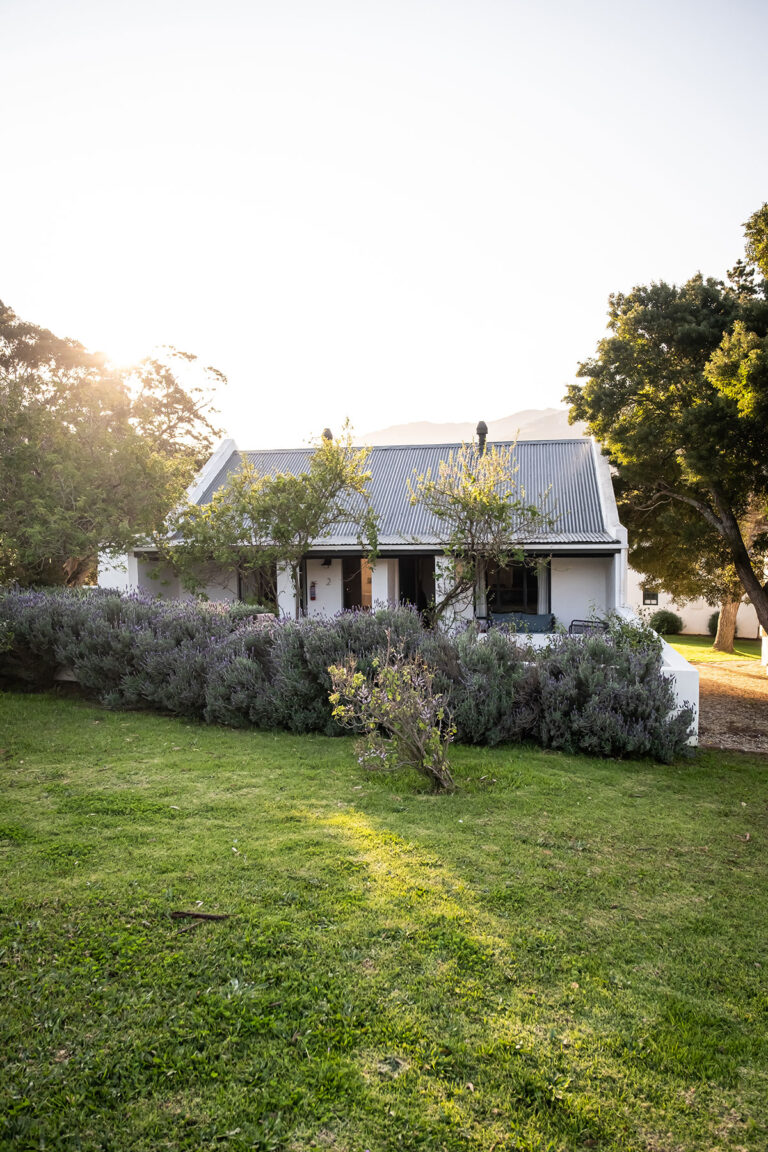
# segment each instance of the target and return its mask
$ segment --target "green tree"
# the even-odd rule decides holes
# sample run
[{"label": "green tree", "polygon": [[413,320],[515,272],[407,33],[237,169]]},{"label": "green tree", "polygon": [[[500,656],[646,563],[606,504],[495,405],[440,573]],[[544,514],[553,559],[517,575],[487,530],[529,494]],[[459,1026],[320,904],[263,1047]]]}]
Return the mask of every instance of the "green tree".
[{"label": "green tree", "polygon": [[216,431],[210,422],[208,395],[211,383],[222,379],[213,369],[204,370],[203,383],[184,388],[174,368],[180,365],[185,375],[192,375],[195,358],[169,350],[164,358],[146,360],[131,372],[119,372],[101,355],[89,353],[79,342],[58,337],[49,331],[19,319],[10,308],[0,303],[0,582],[17,581],[24,584],[80,584],[94,569],[98,551],[120,553],[159,527],[188,484],[201,457],[208,453]]},{"label": "green tree", "polygon": [[768,217],[765,206],[747,222],[747,262],[740,261],[725,283],[697,275],[680,287],[660,282],[609,297],[609,336],[600,342],[595,356],[581,365],[578,374],[588,382],[568,388],[571,421],[586,420],[590,430],[602,443],[617,471],[623,515],[644,513],[647,539],[657,523],[661,545],[678,509],[681,526],[692,516],[703,522],[722,544],[723,571],[731,567],[755,608],[761,624],[768,630],[768,589],[763,568],[765,534],[745,532],[745,525],[760,523],[768,507],[768,374],[767,370],[768,294],[765,240]]},{"label": "green tree", "polygon": [[447,562],[443,574],[443,595],[436,600],[433,615],[435,622],[471,596],[476,615],[486,616],[486,571],[491,563],[503,568],[522,556],[522,544],[535,531],[552,520],[544,508],[530,502],[515,478],[518,470],[514,446],[492,446],[484,451],[472,444],[464,444],[439,462],[437,471],[415,476],[409,485],[411,502],[422,506],[438,521],[441,541]]},{"label": "green tree", "polygon": [[[638,572],[673,596],[679,604],[700,598],[719,606],[718,628],[713,647],[721,651],[733,652],[738,610],[746,597],[724,540],[694,508],[674,502],[644,504],[622,498],[622,485],[617,482],[617,497],[621,518],[629,533],[629,563]],[[754,542],[765,531],[766,523],[755,510],[739,523],[743,538],[754,563],[759,564],[759,552]]]},{"label": "green tree", "polygon": [[300,577],[302,562],[311,545],[344,525],[352,528],[370,559],[376,554],[376,523],[368,499],[369,474],[365,467],[370,450],[353,448],[348,425],[336,440],[325,434],[311,453],[307,470],[300,474],[259,475],[247,462],[231,476],[206,505],[186,505],[174,518],[171,526],[176,540],[165,544],[164,551],[188,588],[195,590],[200,584],[200,566],[212,562],[236,571],[242,576],[259,571],[270,571],[278,564],[287,564],[293,582],[296,619],[301,614]]}]

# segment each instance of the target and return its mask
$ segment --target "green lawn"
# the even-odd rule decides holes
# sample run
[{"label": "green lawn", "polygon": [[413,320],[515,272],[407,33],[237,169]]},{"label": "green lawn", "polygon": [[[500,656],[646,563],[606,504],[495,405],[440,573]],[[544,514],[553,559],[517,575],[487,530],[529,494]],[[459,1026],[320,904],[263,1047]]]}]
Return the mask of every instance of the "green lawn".
[{"label": "green lawn", "polygon": [[[768,760],[712,753],[672,766],[597,761],[528,749],[454,750],[458,794],[439,798],[421,792],[415,775],[371,776],[357,766],[351,741],[203,728],[159,716],[109,713],[71,699],[0,694],[0,877],[2,1004],[0,1147],[27,1150],[329,1149],[335,1152],[414,1150],[689,1152],[768,1149],[768,1016],[765,902]],[[230,916],[221,922],[172,919],[172,911],[198,909]]]},{"label": "green lawn", "polygon": [[693,663],[706,662],[715,662],[750,659],[759,660],[761,655],[761,640],[737,639],[734,645],[734,653],[730,654],[717,651],[713,648],[713,641],[711,636],[678,635],[665,637],[668,643],[688,660]]}]

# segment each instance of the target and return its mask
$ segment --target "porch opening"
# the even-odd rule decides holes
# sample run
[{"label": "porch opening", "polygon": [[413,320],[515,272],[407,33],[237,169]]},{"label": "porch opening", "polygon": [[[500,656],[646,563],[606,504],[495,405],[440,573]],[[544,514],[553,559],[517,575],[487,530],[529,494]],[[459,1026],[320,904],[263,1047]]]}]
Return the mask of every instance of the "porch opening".
[{"label": "porch opening", "polygon": [[425,611],[435,602],[435,556],[405,556],[398,559],[399,598],[402,602],[411,604],[421,611]]},{"label": "porch opening", "polygon": [[343,594],[343,610],[364,609],[370,609],[372,605],[372,577],[371,566],[365,557],[343,557],[342,562]]}]

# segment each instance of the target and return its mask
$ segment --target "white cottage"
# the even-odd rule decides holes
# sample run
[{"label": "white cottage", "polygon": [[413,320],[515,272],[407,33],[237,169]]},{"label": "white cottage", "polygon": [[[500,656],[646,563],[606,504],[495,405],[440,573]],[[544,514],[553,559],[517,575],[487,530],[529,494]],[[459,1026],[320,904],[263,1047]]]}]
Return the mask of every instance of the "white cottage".
[{"label": "white cottage", "polygon": [[[488,572],[488,608],[495,614],[513,615],[535,632],[550,631],[553,621],[568,627],[572,621],[617,610],[626,605],[627,535],[619,521],[608,464],[594,440],[519,441],[515,448],[516,482],[528,501],[545,503],[549,524],[521,544],[526,561]],[[373,446],[367,461],[371,504],[378,517],[379,554],[374,565],[366,563],[358,540],[341,526],[337,534],[314,541],[304,560],[301,594],[302,609],[306,615],[332,615],[343,610],[404,601],[423,609],[439,595],[444,562],[439,522],[410,500],[408,482],[438,465],[456,445]],[[239,451],[233,440],[225,440],[202,471],[189,497],[204,505],[245,459],[262,475],[306,471],[311,449]],[[137,589],[170,597],[184,595],[173,573],[164,570],[150,548],[136,548],[127,558],[100,567],[99,583],[103,586]],[[236,572],[212,568],[205,572],[205,594],[212,600],[241,600],[258,592],[238,579]],[[294,595],[288,570],[277,572],[278,605],[282,614],[293,615]],[[472,617],[472,603],[465,604],[459,614]]]},{"label": "white cottage", "polygon": [[[540,643],[555,624],[568,628],[575,621],[615,612],[633,619],[627,596],[627,532],[619,521],[608,462],[593,439],[518,441],[515,480],[528,502],[545,503],[549,523],[521,543],[525,560],[487,574],[487,602],[490,613],[513,618]],[[335,535],[314,541],[304,560],[301,583],[302,611],[308,616],[330,616],[342,610],[405,602],[424,608],[439,595],[445,562],[439,524],[410,500],[408,481],[436,467],[456,445],[394,445],[372,447],[365,467],[370,473],[370,501],[378,517],[379,554],[374,564],[367,564],[357,539],[340,527]],[[222,443],[200,474],[189,495],[191,500],[204,506],[245,459],[262,475],[305,472],[312,449],[240,451],[230,438]],[[169,597],[185,595],[176,576],[164,567],[150,547],[137,547],[127,556],[100,566],[99,585]],[[665,642],[663,671],[673,680],[677,704],[690,703],[698,713],[698,671]],[[232,601],[258,595],[258,588],[245,586],[235,571],[211,567],[202,575],[209,600]],[[288,570],[277,571],[278,607],[285,616],[294,615],[294,593]],[[474,607],[468,601],[458,614],[471,619]]]}]

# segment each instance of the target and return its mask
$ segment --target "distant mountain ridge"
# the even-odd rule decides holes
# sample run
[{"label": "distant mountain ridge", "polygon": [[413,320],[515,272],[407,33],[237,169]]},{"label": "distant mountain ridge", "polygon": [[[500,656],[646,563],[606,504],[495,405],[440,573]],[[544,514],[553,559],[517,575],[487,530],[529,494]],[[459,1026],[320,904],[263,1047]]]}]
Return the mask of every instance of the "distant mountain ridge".
[{"label": "distant mountain ridge", "polygon": [[[496,420],[486,421],[488,428],[488,442],[519,440],[571,439],[587,435],[585,423],[568,424],[568,409],[547,408],[524,410]],[[354,437],[362,444],[375,445],[397,445],[455,443],[474,440],[476,433],[477,422],[483,418],[481,414],[476,420],[459,423],[436,423],[425,421],[396,425]]]}]

